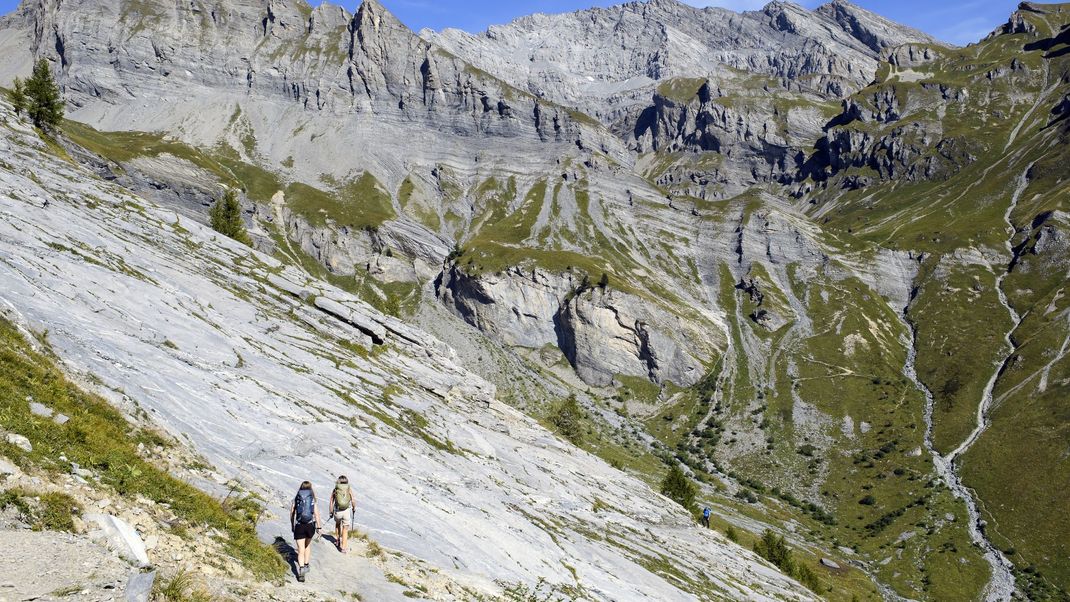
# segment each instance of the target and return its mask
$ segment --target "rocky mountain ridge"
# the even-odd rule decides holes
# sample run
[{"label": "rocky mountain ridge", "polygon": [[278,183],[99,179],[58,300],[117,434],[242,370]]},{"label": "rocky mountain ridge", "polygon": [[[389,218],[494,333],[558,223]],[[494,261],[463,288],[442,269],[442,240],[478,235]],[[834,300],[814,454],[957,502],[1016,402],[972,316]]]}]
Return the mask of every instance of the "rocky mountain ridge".
[{"label": "rocky mountain ridge", "polygon": [[438,33],[424,30],[420,35],[516,87],[583,110],[611,124],[619,112],[648,99],[657,81],[685,77],[723,77],[735,71],[768,75],[790,86],[836,99],[868,85],[884,51],[908,42],[934,42],[930,36],[890,21],[843,0],[836,0],[810,12],[791,2],[772,2],[760,11],[737,13],[717,7],[697,8],[676,0],[654,0],[558,15],[532,15],[476,35],[450,28]]}]

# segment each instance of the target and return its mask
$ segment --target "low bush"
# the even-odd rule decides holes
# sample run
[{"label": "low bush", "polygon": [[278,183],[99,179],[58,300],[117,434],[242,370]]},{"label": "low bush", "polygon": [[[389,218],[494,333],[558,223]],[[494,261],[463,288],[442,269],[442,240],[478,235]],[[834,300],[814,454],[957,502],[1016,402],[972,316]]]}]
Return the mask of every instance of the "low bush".
[{"label": "low bush", "polygon": [[32,529],[67,532],[75,532],[73,516],[82,513],[82,505],[72,497],[62,492],[35,493],[21,488],[0,492],[0,510],[5,510],[11,507],[16,508],[22,521],[30,525]]}]

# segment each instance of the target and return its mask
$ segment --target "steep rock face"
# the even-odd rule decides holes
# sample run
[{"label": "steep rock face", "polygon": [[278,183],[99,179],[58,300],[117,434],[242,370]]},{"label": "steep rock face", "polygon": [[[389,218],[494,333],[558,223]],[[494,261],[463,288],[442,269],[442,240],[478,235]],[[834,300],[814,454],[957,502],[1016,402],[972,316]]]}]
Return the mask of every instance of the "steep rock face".
[{"label": "steep rock face", "polygon": [[618,115],[619,109],[643,101],[653,82],[676,77],[700,77],[726,73],[728,67],[795,80],[796,85],[819,93],[839,96],[861,88],[872,78],[879,54],[887,48],[911,41],[932,41],[926,34],[900,26],[845,2],[836,2],[811,13],[793,4],[774,2],[761,11],[738,13],[718,8],[699,9],[674,0],[654,0],[560,15],[532,15],[475,36],[462,31],[422,32],[422,36],[519,88],[586,110],[610,122]]},{"label": "steep rock face", "polygon": [[707,374],[704,365],[716,361],[715,352],[688,321],[630,295],[595,288],[580,292],[565,301],[555,318],[560,347],[585,382],[600,386],[611,386],[618,375],[640,377],[656,383],[672,382],[681,386],[692,386]]},{"label": "steep rock face", "polygon": [[[290,170],[300,179],[313,184],[323,172],[342,180],[354,171],[369,170],[394,187],[418,164],[429,170],[442,160],[473,162],[479,151],[458,155],[457,147],[434,144],[444,138],[479,140],[470,144],[500,154],[505,147],[494,140],[518,138],[555,145],[584,144],[624,158],[623,148],[611,135],[575,120],[570,112],[515,89],[417,37],[374,0],[362,3],[356,14],[326,4],[313,9],[302,0],[237,1],[211,5],[198,2],[178,5],[160,0],[141,2],[27,0],[0,24],[13,58],[4,67],[24,72],[33,56],[52,59],[73,117],[107,130],[164,131],[203,148],[227,143],[250,162],[279,167],[289,157],[302,157]],[[403,160],[400,152],[374,153],[370,144],[353,148],[352,139],[365,139],[383,147],[403,141],[417,147]]]},{"label": "steep rock face", "polygon": [[704,374],[703,365],[712,361],[717,351],[687,321],[635,296],[590,285],[570,273],[554,274],[537,269],[512,268],[500,274],[471,276],[455,265],[436,282],[438,296],[467,322],[509,345],[537,349],[550,345],[559,347],[582,379],[593,386],[609,386],[617,375],[642,377],[660,383],[672,381],[682,386],[694,385]]},{"label": "steep rock face", "polygon": [[[720,198],[731,197],[758,183],[778,182],[785,183],[795,180],[815,139],[822,135],[832,107],[813,95],[804,95],[773,87],[768,82],[762,87],[754,88],[743,78],[729,78],[715,81],[675,80],[662,85],[654,96],[654,104],[634,118],[622,122],[616,128],[620,135],[634,140],[633,147],[637,152],[688,153],[695,156],[690,169],[677,168],[653,175],[656,183],[675,191],[683,181],[691,194],[700,198]],[[716,159],[715,167],[702,160],[703,156]]]}]

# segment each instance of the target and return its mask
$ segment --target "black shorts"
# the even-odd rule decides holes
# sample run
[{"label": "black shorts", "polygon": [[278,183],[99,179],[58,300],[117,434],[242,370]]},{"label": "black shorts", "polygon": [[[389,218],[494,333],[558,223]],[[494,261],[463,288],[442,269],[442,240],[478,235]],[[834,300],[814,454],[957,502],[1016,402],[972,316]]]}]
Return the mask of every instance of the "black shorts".
[{"label": "black shorts", "polygon": [[295,540],[310,539],[314,537],[316,533],[316,526],[314,522],[301,524],[301,523],[296,524],[294,528],[294,536]]}]

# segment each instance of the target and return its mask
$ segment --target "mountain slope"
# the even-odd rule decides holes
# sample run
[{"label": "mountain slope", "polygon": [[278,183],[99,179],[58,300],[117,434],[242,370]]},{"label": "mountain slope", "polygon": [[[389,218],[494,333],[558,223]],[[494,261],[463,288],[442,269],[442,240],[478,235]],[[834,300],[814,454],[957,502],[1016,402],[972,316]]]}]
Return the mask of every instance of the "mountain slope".
[{"label": "mountain slope", "polygon": [[[1057,493],[1067,486],[1062,400],[1066,349],[1064,293],[1068,66],[1066,5],[1025,4],[991,37],[964,49],[948,48],[841,1],[810,12],[782,2],[742,15],[659,0],[566,15],[532,16],[476,36],[453,32],[415,37],[373,1],[355,13],[297,2],[192,4],[106,1],[93,4],[33,0],[0,25],[5,72],[27,65],[30,54],[54,60],[76,120],[64,126],[65,145],[80,163],[197,221],[221,185],[240,187],[257,247],[450,342],[458,363],[498,385],[498,397],[549,425],[558,400],[574,393],[586,411],[584,448],[652,483],[681,463],[745,543],[770,527],[810,560],[830,556],[851,570],[820,572],[832,599],[879,593],[931,600],[1058,596],[1070,586],[1063,547],[1068,526]],[[860,570],[868,574],[866,587],[851,589]]]},{"label": "mountain slope", "polygon": [[226,476],[237,479],[266,500],[273,516],[260,526],[268,538],[285,533],[284,502],[299,481],[310,477],[322,490],[337,473],[358,473],[358,523],[383,545],[410,553],[452,574],[532,584],[541,576],[563,591],[597,600],[652,596],[661,599],[811,597],[754,556],[712,532],[691,528],[684,512],[631,477],[559,441],[533,421],[495,401],[493,388],[450,361],[447,347],[346,295],[101,180],[53,155],[5,106],[0,197],[3,204],[2,301],[35,329],[47,329],[51,344],[72,370],[99,378],[102,390],[129,407],[144,410],[170,432],[187,439]]}]

